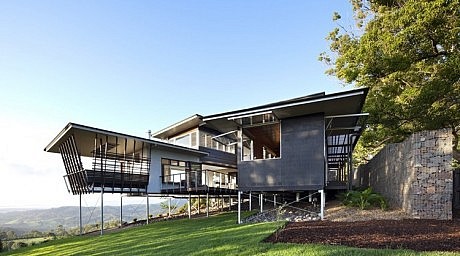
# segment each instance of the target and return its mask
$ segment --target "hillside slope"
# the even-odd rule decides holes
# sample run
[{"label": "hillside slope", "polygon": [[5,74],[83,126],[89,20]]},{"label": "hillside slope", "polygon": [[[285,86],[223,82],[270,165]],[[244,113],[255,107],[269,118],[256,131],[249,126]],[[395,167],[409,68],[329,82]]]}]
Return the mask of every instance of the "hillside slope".
[{"label": "hillside slope", "polygon": [[[236,213],[232,212],[210,217],[190,220],[184,219],[152,223],[148,225],[130,228],[101,236],[87,236],[51,241],[44,244],[20,249],[2,255],[169,255],[173,256],[182,255],[381,255],[421,255],[415,252],[404,250],[384,250],[360,249],[341,246],[302,244],[275,244],[261,242],[267,237],[282,226],[285,222],[275,222],[251,224],[236,224]],[[436,253],[424,253],[424,255],[439,255]],[[456,255],[446,253],[442,255]]]},{"label": "hillside slope", "polygon": [[[75,206],[65,206],[61,207],[48,209],[38,209],[14,211],[0,213],[0,231],[12,230],[19,235],[34,230],[43,232],[52,230],[61,225],[65,228],[77,227],[79,224],[79,207]],[[136,204],[123,205],[123,221],[130,222],[135,218],[142,219],[146,219],[146,205]],[[100,207],[82,207],[82,219],[83,225],[91,224],[100,222]],[[116,220],[120,220],[120,207],[116,206],[104,206],[104,221]],[[150,215],[155,216],[166,211],[161,208],[159,204],[150,204]],[[183,204],[182,200],[173,203],[176,204]]]}]

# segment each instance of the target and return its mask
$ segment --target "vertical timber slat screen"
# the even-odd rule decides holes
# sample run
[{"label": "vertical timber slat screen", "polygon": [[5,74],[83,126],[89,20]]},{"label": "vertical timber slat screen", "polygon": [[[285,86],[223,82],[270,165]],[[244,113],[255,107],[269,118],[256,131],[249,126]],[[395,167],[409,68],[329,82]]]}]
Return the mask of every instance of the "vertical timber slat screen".
[{"label": "vertical timber slat screen", "polygon": [[71,194],[84,194],[105,191],[115,193],[146,193],[149,179],[151,149],[149,144],[142,142],[138,142],[125,138],[121,139],[117,137],[99,136],[95,135],[94,142],[94,148],[92,152],[92,169],[84,169],[81,158],[81,154],[78,149],[75,137],[71,134],[59,147],[66,172],[65,178],[68,182]]},{"label": "vertical timber slat screen", "polygon": [[[109,137],[99,138],[96,135],[94,149],[92,152],[93,158],[92,170],[86,170],[87,175],[88,185],[92,188],[93,192],[102,190],[114,193],[146,193],[149,178],[150,162],[150,145],[143,142],[138,145],[135,140],[120,140],[116,136],[113,143],[109,141]],[[123,153],[118,152],[119,147],[122,149]],[[119,145],[119,142],[123,143],[125,145]],[[128,153],[128,148],[130,149]]]}]

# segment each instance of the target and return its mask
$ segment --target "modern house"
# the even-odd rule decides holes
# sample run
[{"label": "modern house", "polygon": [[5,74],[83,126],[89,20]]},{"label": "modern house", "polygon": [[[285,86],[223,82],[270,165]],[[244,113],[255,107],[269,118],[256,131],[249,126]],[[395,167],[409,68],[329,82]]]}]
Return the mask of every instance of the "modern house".
[{"label": "modern house", "polygon": [[72,123],[68,124],[46,147],[45,152],[61,153],[66,172],[65,179],[70,192],[76,195],[91,193],[119,193],[135,195],[166,196],[179,195],[194,196],[239,195],[250,193],[265,195],[280,195],[297,197],[319,192],[322,196],[320,200],[323,210],[324,204],[324,190],[343,190],[351,187],[351,174],[352,152],[361,134],[368,114],[361,112],[368,90],[365,88],[330,94],[320,93],[255,107],[207,116],[195,115],[143,138]]}]

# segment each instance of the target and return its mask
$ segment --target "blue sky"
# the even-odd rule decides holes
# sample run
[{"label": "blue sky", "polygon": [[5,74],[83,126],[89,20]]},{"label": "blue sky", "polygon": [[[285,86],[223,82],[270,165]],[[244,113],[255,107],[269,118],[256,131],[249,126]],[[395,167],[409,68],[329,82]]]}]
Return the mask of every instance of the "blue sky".
[{"label": "blue sky", "polygon": [[[144,137],[148,129],[156,131],[196,113],[206,115],[247,107],[324,91],[333,92],[345,90],[335,78],[323,74],[328,67],[317,60],[320,53],[328,49],[327,35],[335,26],[331,19],[334,11],[340,12],[345,23],[352,22],[351,6],[347,0],[335,1],[200,1],[196,0],[166,1],[0,1],[0,139],[3,144],[0,148],[0,207],[44,207],[78,204],[78,198],[67,195],[62,177],[64,170],[59,156],[43,152],[43,148],[69,121]],[[20,191],[15,194],[10,192],[18,187]]]}]

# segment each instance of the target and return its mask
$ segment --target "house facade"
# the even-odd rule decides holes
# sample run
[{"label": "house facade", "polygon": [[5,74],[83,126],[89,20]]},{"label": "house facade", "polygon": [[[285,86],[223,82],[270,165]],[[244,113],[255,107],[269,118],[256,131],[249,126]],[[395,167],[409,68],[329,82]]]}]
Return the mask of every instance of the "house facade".
[{"label": "house facade", "polygon": [[330,94],[320,93],[260,106],[206,116],[195,115],[143,138],[87,126],[70,123],[46,146],[45,151],[61,154],[66,172],[65,179],[69,191],[76,195],[91,193],[118,193],[134,195],[160,195],[164,196],[181,195],[238,195],[242,192],[247,192],[266,195],[277,195],[296,196],[319,192],[323,195],[321,201],[324,207],[324,190],[341,190],[351,188],[351,178],[352,152],[362,132],[367,116],[362,109],[368,90],[365,88]]}]

